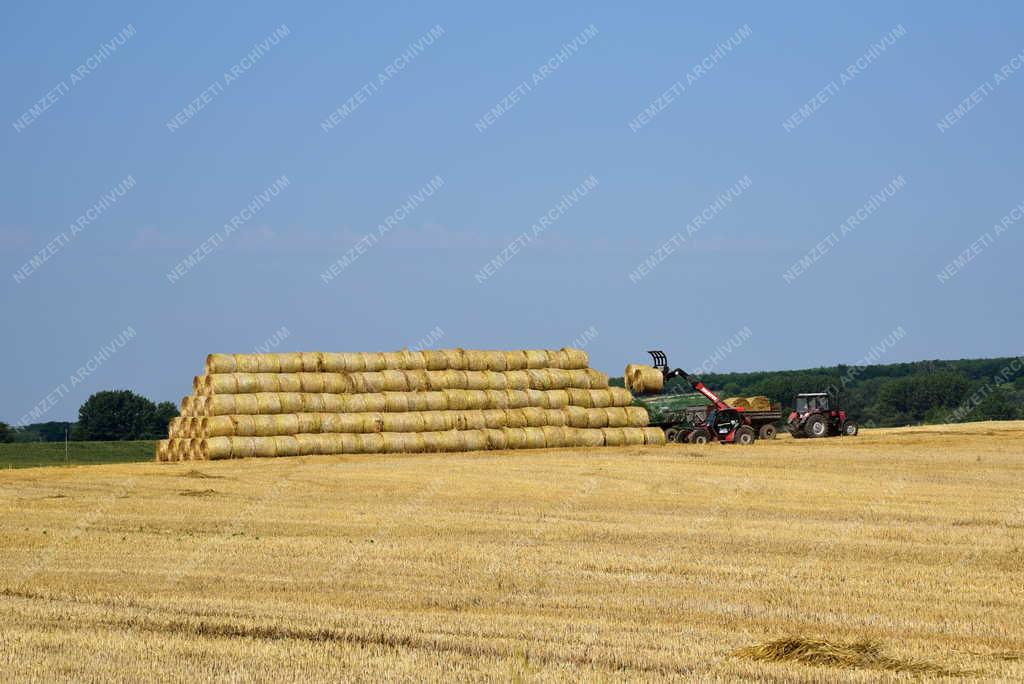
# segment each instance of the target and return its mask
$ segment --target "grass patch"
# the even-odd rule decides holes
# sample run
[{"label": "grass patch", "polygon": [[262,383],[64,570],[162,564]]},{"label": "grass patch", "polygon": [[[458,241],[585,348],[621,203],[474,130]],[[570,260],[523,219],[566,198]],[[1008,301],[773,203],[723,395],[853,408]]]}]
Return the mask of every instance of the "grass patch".
[{"label": "grass patch", "polygon": [[0,469],[69,465],[81,465],[154,461],[155,441],[142,441],[77,442],[68,442],[68,460],[65,462],[65,444],[61,442],[7,443],[0,444]]}]

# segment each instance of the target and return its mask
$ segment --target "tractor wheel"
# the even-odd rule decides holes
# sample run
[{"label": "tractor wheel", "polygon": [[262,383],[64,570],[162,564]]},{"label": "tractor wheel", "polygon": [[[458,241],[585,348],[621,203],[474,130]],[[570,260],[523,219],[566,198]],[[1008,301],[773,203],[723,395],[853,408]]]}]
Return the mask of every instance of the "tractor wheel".
[{"label": "tractor wheel", "polygon": [[844,436],[856,436],[859,431],[859,426],[854,420],[848,420],[843,423],[842,428],[841,434]]},{"label": "tractor wheel", "polygon": [[710,434],[705,429],[697,429],[690,434],[688,440],[690,444],[696,444],[701,445],[708,444],[710,440]]},{"label": "tractor wheel", "polygon": [[804,433],[810,437],[824,437],[828,435],[829,431],[828,425],[822,416],[818,415],[812,415],[807,420],[804,427]]},{"label": "tractor wheel", "polygon": [[735,443],[742,445],[748,445],[753,444],[756,439],[756,435],[754,429],[749,426],[745,425],[738,428],[735,437]]},{"label": "tractor wheel", "polygon": [[678,427],[669,427],[664,431],[665,433],[666,442],[675,442],[677,436],[680,431]]},{"label": "tractor wheel", "polygon": [[691,430],[684,428],[680,428],[674,438],[674,442],[684,444],[688,442],[688,439],[691,433]]},{"label": "tractor wheel", "polygon": [[777,434],[776,427],[772,424],[764,424],[759,430],[758,438],[768,440],[775,439]]}]

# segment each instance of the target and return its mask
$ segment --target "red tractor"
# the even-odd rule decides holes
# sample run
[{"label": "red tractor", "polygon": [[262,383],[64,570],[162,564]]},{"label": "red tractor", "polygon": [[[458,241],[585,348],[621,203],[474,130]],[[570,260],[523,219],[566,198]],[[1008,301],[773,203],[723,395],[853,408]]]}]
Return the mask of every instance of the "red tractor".
[{"label": "red tractor", "polygon": [[799,393],[796,398],[795,409],[789,416],[787,427],[794,438],[835,436],[856,436],[858,432],[858,424],[847,416],[845,411],[839,407],[835,392]]}]

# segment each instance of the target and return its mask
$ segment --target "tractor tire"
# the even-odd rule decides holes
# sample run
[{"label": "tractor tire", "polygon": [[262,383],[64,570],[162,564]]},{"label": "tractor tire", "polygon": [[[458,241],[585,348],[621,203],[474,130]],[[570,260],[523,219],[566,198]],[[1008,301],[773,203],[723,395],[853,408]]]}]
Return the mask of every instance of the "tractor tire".
[{"label": "tractor tire", "polygon": [[804,433],[809,437],[816,438],[828,436],[829,432],[829,427],[823,416],[817,415],[812,415],[806,420],[804,427]]},{"label": "tractor tire", "polygon": [[775,439],[777,435],[777,431],[776,427],[772,424],[764,424],[759,430],[758,435],[760,439],[770,440]]},{"label": "tractor tire", "polygon": [[707,430],[703,429],[696,429],[688,436],[688,441],[690,444],[705,445],[710,442],[711,437]]},{"label": "tractor tire", "polygon": [[842,436],[856,436],[859,431],[859,426],[854,420],[848,420],[843,423],[841,433]]},{"label": "tractor tire", "polygon": [[734,443],[742,445],[748,445],[753,444],[756,439],[756,433],[752,427],[745,425],[738,428],[734,439]]},{"label": "tractor tire", "polygon": [[664,430],[665,434],[666,442],[675,442],[677,436],[680,431],[678,427],[670,427]]},{"label": "tractor tire", "polygon": [[676,443],[683,444],[688,443],[688,439],[691,433],[691,430],[684,428],[680,428],[675,436],[673,441]]}]

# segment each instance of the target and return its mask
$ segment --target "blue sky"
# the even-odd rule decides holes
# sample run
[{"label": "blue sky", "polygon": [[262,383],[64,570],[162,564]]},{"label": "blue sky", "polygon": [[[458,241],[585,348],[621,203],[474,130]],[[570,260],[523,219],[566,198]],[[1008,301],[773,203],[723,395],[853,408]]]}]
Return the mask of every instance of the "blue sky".
[{"label": "blue sky", "polygon": [[[126,387],[158,400],[180,400],[209,352],[248,352],[287,331],[277,350],[369,350],[401,348],[443,331],[435,345],[492,348],[559,347],[584,338],[594,366],[613,374],[662,347],[676,366],[697,367],[745,328],[747,339],[716,362],[716,370],[778,369],[857,362],[900,326],[907,334],[880,361],[1021,354],[1020,206],[1024,198],[1020,126],[1024,87],[1022,9],[1011,2],[961,6],[890,2],[701,5],[655,4],[642,8],[524,3],[501,7],[467,4],[255,3],[240,9],[206,3],[84,5],[35,2],[9,6],[0,33],[0,80],[3,86],[0,245],[6,326],[0,419],[13,423],[44,402],[39,420],[71,419],[91,391]],[[167,275],[198,249],[203,256],[172,281]],[[872,197],[901,177],[900,188],[865,210]],[[351,111],[326,130],[321,124],[347,103]],[[495,259],[507,261],[482,280],[477,274]],[[807,266],[796,279],[783,277],[803,257]],[[130,187],[111,201],[101,199],[128,179]],[[320,276],[341,259],[346,265],[327,281]],[[642,126],[630,126],[645,110],[656,113]],[[590,177],[594,187],[565,200]],[[748,187],[722,201],[742,178]]]}]

